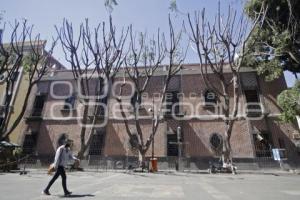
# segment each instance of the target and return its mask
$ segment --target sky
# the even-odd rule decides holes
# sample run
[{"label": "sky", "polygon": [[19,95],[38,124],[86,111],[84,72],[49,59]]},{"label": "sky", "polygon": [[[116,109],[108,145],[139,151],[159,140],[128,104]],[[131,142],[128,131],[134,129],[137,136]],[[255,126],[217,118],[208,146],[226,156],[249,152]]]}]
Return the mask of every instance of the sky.
[{"label": "sky", "polygon": [[[74,27],[78,27],[87,17],[92,27],[103,21],[108,21],[110,13],[112,16],[114,24],[119,30],[129,25],[133,25],[134,30],[144,32],[146,31],[148,35],[154,34],[159,27],[161,31],[168,32],[168,15],[170,15],[176,28],[182,25],[183,19],[186,19],[186,13],[192,13],[199,10],[206,9],[209,18],[213,18],[218,8],[218,0],[177,0],[177,4],[180,11],[179,13],[169,12],[170,0],[117,0],[118,4],[111,13],[104,5],[104,0],[0,0],[0,11],[4,11],[3,19],[6,23],[6,27],[15,20],[27,19],[29,24],[34,24],[34,33],[40,33],[42,39],[47,39],[49,48],[53,36],[56,37],[56,33],[55,26],[60,27],[64,18],[68,19],[72,23]],[[236,10],[242,10],[244,0],[220,0],[222,12],[226,12],[230,3]],[[54,51],[54,57],[68,67],[61,49],[58,45]],[[193,63],[198,62],[196,54],[190,53],[187,57],[186,62]],[[294,79],[291,74],[286,74],[286,79],[289,86],[293,85]],[[7,35],[4,31],[4,40]]]}]

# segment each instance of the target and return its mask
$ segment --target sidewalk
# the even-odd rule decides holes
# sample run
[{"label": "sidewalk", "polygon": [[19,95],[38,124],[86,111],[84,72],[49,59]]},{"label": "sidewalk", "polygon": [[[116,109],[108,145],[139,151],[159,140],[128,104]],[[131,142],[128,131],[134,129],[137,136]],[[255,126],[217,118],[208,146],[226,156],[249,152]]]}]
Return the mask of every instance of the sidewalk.
[{"label": "sidewalk", "polygon": [[[190,200],[195,200],[199,199],[210,200],[222,199],[227,200],[242,200],[265,199],[280,200],[284,199],[295,200],[299,200],[300,196],[299,186],[300,178],[291,173],[283,173],[286,175],[279,175],[278,171],[273,170],[264,172],[260,174],[246,174],[254,171],[245,171],[245,173],[238,173],[237,175],[227,174],[210,174],[198,171],[190,172],[163,171],[156,173],[141,173],[127,172],[124,170],[117,173],[111,172],[94,172],[90,171],[84,172],[68,172],[67,179],[68,188],[73,192],[72,196],[67,198],[106,200],[114,200],[118,199],[123,200],[169,200],[173,199]],[[47,175],[45,169],[29,169],[29,174],[20,176],[18,173],[6,173],[0,174],[0,199],[11,200],[29,199],[32,200],[45,200],[64,199],[63,190],[61,186],[61,180],[56,181],[50,190],[51,196],[42,195],[41,192],[51,177]],[[267,175],[274,173],[273,175]]]},{"label": "sidewalk", "polygon": [[[300,175],[300,169],[291,170],[271,169],[259,169],[255,170],[237,170],[237,175],[241,174],[245,175],[249,174],[260,175],[273,175],[277,176],[282,175]],[[90,168],[87,168],[83,170],[85,171],[68,171],[67,169],[67,173],[85,174],[102,173],[115,173],[136,174],[143,174],[141,173],[148,174],[152,174],[151,172],[138,172],[131,170],[98,170]],[[182,174],[211,174],[206,170],[186,170],[182,171],[168,170],[159,170],[158,172],[154,173],[155,174],[159,175],[159,174],[163,175]],[[47,169],[45,168],[27,168],[26,171],[27,173],[38,174],[47,174]],[[12,173],[19,173],[23,171],[24,170],[16,170],[11,172]],[[210,175],[224,174],[228,174],[230,175],[232,173],[216,173]]]}]

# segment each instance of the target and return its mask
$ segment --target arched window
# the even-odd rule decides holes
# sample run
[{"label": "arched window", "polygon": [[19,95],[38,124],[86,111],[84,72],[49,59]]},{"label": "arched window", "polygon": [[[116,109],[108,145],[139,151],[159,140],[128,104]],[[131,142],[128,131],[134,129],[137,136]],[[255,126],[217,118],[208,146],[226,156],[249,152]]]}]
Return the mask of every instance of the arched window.
[{"label": "arched window", "polygon": [[31,154],[35,153],[37,141],[37,132],[33,132],[30,134],[26,134],[23,142],[23,153],[27,155],[31,155]]},{"label": "arched window", "polygon": [[135,134],[132,134],[132,136],[129,140],[129,143],[132,150],[134,150],[138,148],[138,143],[139,143],[137,134],[133,133]]},{"label": "arched window", "polygon": [[179,115],[180,108],[179,107],[179,98],[178,96],[179,92],[177,91],[167,91],[165,95],[166,96],[165,99],[166,102],[165,103],[166,109],[164,114],[166,118],[167,117],[175,116]]},{"label": "arched window", "polygon": [[89,155],[94,156],[99,156],[103,154],[105,139],[105,132],[101,130],[96,130],[95,133],[93,133],[90,146],[89,149]]},{"label": "arched window", "polygon": [[215,92],[211,90],[206,90],[204,93],[204,97],[205,105],[213,105],[217,103],[217,96]]}]

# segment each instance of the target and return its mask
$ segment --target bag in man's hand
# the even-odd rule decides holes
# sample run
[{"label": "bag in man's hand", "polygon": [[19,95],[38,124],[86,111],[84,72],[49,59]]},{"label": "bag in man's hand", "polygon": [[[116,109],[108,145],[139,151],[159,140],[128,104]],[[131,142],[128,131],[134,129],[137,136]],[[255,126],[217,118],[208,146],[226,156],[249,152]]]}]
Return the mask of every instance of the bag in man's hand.
[{"label": "bag in man's hand", "polygon": [[54,172],[56,171],[54,164],[50,164],[48,169],[47,174],[50,175]]}]

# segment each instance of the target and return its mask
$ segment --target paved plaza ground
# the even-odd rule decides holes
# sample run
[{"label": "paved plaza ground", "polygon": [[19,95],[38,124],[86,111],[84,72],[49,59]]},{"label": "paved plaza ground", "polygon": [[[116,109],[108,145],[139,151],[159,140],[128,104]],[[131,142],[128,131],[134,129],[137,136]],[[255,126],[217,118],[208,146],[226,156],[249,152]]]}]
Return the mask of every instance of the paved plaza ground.
[{"label": "paved plaza ground", "polygon": [[[257,200],[261,199],[268,200],[279,200],[300,199],[300,176],[293,174],[240,174],[236,175],[226,174],[216,174],[212,175],[208,174],[182,173],[169,172],[156,174],[142,173],[110,172],[70,172],[67,179],[69,190],[73,191],[73,195],[67,198],[90,200],[98,199],[109,200],[117,200],[121,199],[132,200],[150,200],[179,199],[190,200],[194,199],[209,200]],[[57,179],[50,191],[52,196],[43,196],[41,192],[51,177],[46,175],[46,171],[40,170],[30,171],[27,175],[20,175],[17,173],[0,173],[0,200],[23,200],[64,199],[63,192],[61,185],[61,179]]]}]

